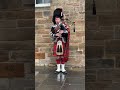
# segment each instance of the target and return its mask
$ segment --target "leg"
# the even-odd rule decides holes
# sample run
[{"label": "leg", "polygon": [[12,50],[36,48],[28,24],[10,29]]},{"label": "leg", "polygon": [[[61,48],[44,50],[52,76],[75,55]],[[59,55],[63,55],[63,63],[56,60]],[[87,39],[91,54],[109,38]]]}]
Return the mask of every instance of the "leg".
[{"label": "leg", "polygon": [[63,57],[61,61],[61,68],[63,73],[67,73],[67,71],[65,69],[65,58]]},{"label": "leg", "polygon": [[56,60],[57,66],[57,71],[56,69],[55,73],[59,73],[60,71],[60,65],[61,61],[59,57],[58,56]]}]

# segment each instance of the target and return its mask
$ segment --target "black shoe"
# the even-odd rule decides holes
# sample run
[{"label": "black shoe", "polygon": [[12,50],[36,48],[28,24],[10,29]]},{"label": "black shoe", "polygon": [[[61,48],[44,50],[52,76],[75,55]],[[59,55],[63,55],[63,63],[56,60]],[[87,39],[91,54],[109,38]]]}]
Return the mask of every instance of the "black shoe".
[{"label": "black shoe", "polygon": [[61,72],[60,71],[56,71],[53,73],[57,74]]},{"label": "black shoe", "polygon": [[67,74],[67,71],[65,71],[61,73],[66,74]]}]

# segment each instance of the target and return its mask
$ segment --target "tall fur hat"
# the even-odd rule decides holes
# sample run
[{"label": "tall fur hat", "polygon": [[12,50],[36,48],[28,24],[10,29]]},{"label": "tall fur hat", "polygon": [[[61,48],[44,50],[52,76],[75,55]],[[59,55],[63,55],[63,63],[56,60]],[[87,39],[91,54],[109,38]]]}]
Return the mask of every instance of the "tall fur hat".
[{"label": "tall fur hat", "polygon": [[56,8],[53,13],[53,16],[52,21],[55,25],[56,24],[55,19],[55,17],[59,17],[61,20],[63,17],[63,12],[62,8]]}]

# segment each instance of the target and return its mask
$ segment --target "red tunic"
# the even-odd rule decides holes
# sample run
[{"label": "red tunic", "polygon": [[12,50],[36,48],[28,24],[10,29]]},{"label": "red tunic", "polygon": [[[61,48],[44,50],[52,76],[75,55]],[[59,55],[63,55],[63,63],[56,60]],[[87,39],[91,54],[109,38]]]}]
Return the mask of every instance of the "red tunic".
[{"label": "red tunic", "polygon": [[[64,51],[62,56],[63,56],[64,61],[67,62],[69,57],[69,44],[70,34],[70,30],[68,26],[68,25],[63,22],[64,26],[65,24],[66,29],[68,32],[68,38],[66,39],[68,39],[66,43],[65,44],[62,40],[63,47],[63,51]],[[55,42],[53,48],[53,56],[58,56],[56,53],[57,42]]]}]

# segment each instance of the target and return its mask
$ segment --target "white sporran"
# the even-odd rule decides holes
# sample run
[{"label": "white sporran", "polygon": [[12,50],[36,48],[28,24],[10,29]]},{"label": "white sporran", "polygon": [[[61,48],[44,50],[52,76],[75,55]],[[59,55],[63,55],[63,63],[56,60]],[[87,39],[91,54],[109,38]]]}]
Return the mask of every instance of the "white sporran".
[{"label": "white sporran", "polygon": [[62,41],[60,39],[57,43],[56,52],[57,55],[63,55],[63,48]]}]

